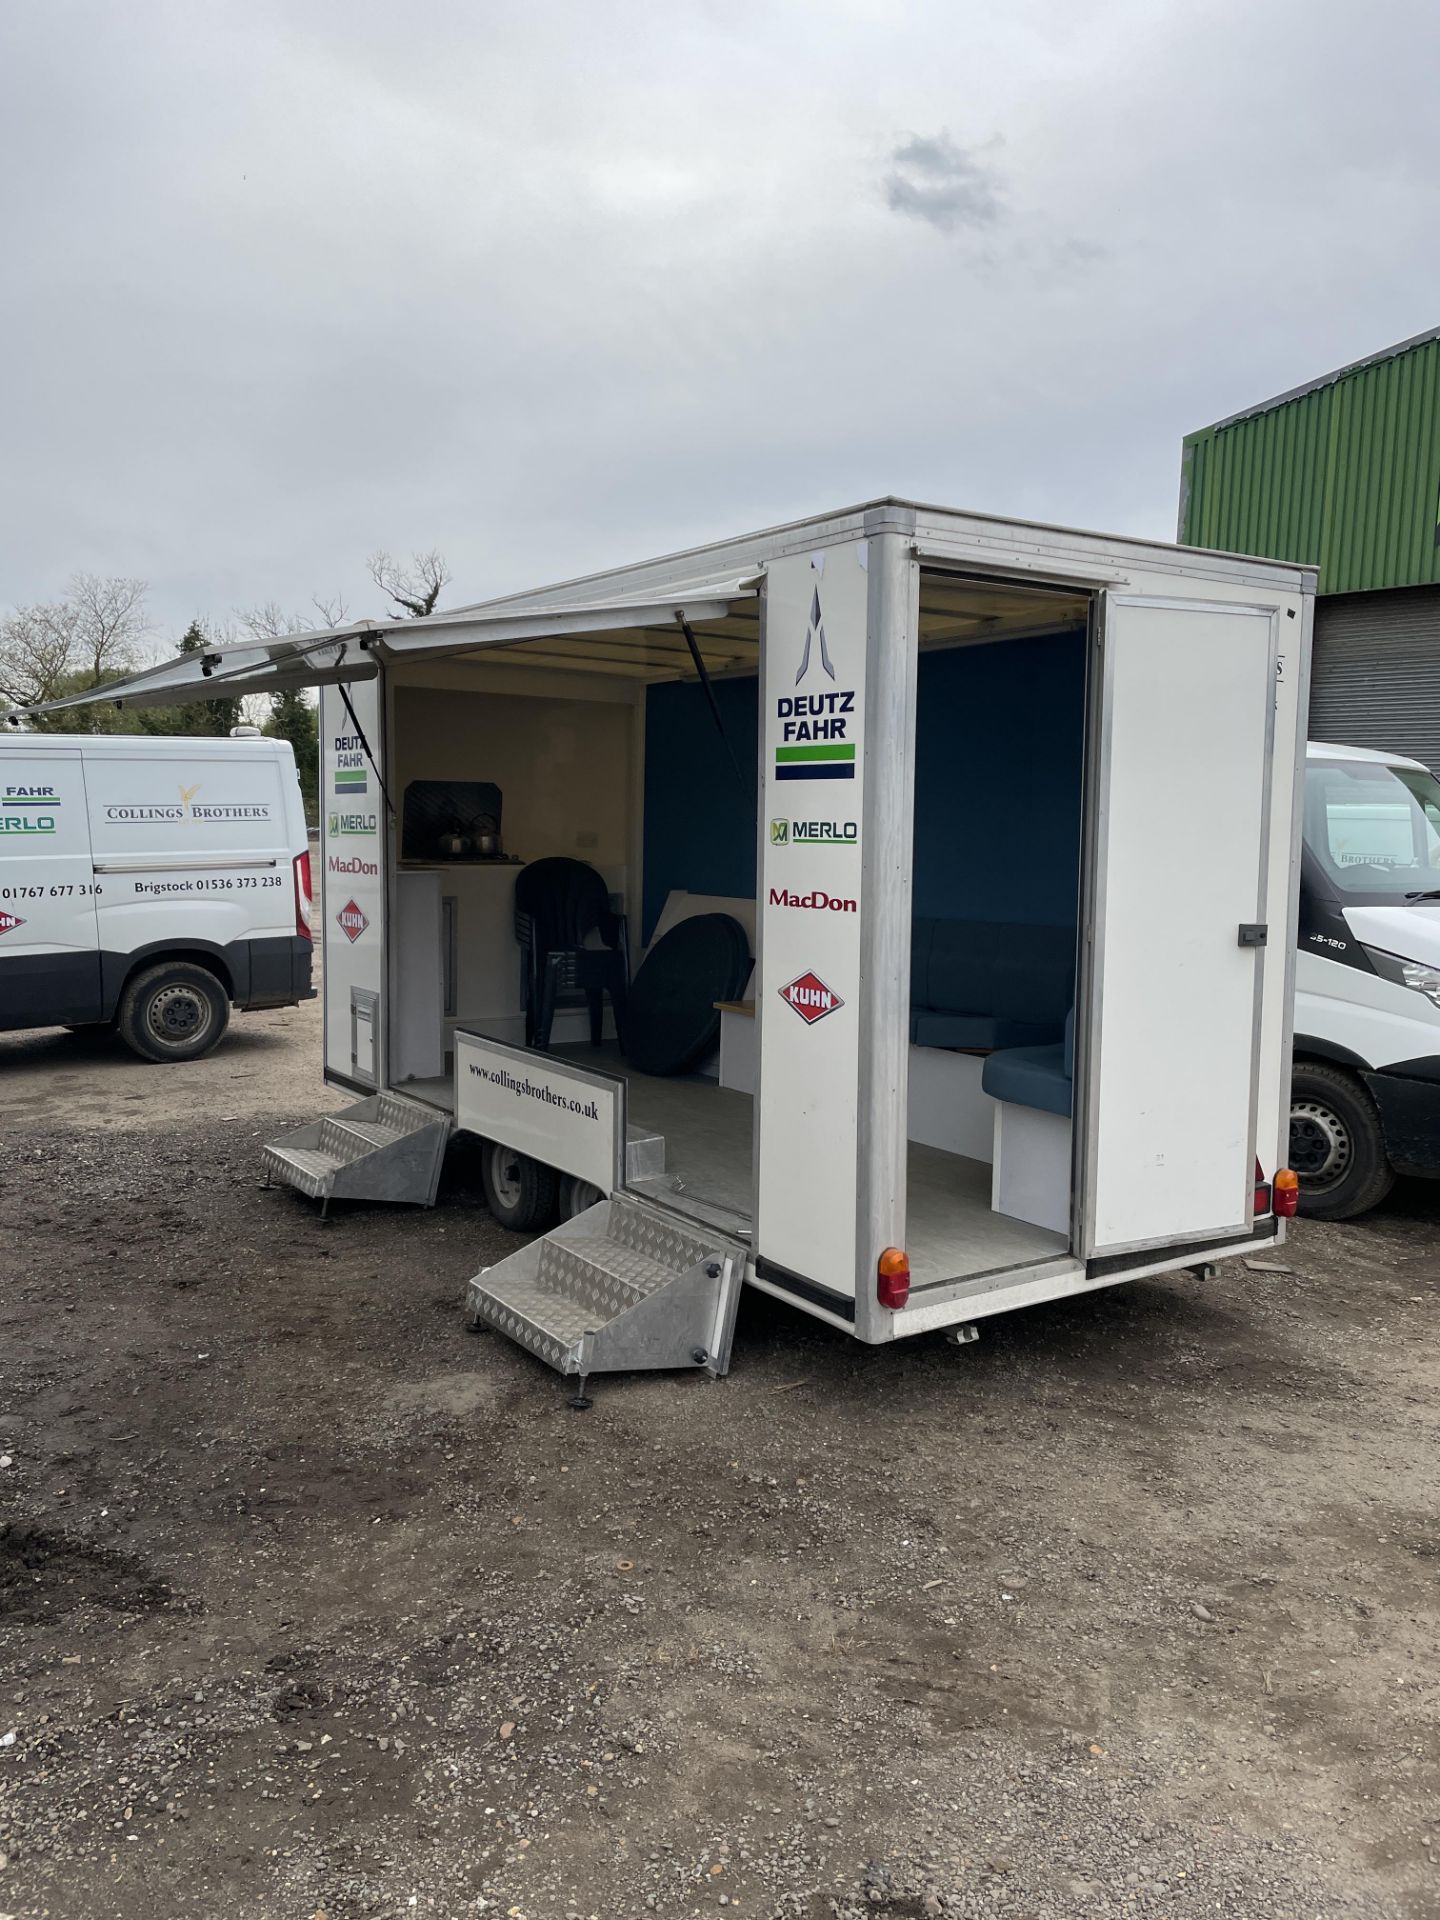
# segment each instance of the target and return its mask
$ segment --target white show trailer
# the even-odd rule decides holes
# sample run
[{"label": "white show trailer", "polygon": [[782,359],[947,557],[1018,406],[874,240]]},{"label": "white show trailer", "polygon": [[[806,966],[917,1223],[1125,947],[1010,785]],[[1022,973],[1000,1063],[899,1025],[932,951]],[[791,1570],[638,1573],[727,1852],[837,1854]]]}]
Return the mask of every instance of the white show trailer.
[{"label": "white show trailer", "polygon": [[[885,499],[737,540],[424,619],[328,629],[173,663],[110,691],[134,702],[321,685],[325,1077],[361,1104],[266,1152],[271,1172],[310,1193],[430,1201],[452,1127],[481,1137],[491,1205],[516,1225],[558,1208],[561,1223],[470,1283],[469,1310],[570,1374],[643,1366],[726,1368],[738,1286],[750,1283],[869,1343],[883,1342],[1184,1265],[1198,1267],[1282,1237],[1294,1185],[1280,1169],[1287,1133],[1301,774],[1314,573],[1302,567],[1024,524]],[[751,945],[754,977],[719,1006],[719,1059],[678,1074],[641,1070],[589,1007],[561,1007],[543,1047],[526,1012],[514,905],[519,864],[561,857],[598,871],[631,963],[696,914],[723,914]]]}]

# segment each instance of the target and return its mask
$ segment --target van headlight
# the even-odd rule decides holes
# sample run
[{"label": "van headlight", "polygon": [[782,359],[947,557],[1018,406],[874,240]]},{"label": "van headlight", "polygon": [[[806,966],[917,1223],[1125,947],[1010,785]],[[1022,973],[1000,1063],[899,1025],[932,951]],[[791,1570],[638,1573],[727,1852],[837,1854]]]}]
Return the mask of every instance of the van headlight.
[{"label": "van headlight", "polygon": [[1413,961],[1368,946],[1364,949],[1380,977],[1424,994],[1435,1006],[1440,1007],[1440,968],[1424,963]]}]

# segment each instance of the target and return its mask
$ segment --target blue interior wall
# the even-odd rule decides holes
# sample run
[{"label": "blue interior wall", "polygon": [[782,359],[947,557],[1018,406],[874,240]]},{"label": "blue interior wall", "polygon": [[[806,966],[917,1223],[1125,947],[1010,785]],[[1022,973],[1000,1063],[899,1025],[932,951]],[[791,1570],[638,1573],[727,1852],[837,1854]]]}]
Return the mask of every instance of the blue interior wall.
[{"label": "blue interior wall", "polygon": [[[1075,920],[1081,831],[1085,636],[1070,634],[923,653],[918,661],[914,913],[927,916],[1061,925]],[[742,791],[699,686],[688,682],[652,686],[646,698],[643,938],[647,941],[671,889],[752,898],[756,887],[756,769],[758,753],[758,682],[751,678],[713,683],[729,737],[746,778]]]},{"label": "blue interior wall", "polygon": [[745,779],[739,780],[698,683],[660,683],[647,689],[645,730],[643,940],[647,943],[670,890],[752,899],[756,889],[756,772],[758,764],[758,680],[753,677],[712,681],[727,735]]},{"label": "blue interior wall", "polygon": [[1081,831],[1085,640],[1078,632],[921,654],[917,687],[914,913],[918,916],[1010,921],[1028,924],[1073,924],[1076,917]]}]

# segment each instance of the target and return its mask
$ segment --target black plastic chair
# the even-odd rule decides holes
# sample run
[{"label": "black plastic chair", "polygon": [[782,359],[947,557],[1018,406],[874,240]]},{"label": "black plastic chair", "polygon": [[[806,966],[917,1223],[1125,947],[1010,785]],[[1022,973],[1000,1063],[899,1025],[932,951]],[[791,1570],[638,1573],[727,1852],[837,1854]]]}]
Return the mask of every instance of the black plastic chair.
[{"label": "black plastic chair", "polygon": [[[609,992],[618,1035],[623,1035],[628,983],[625,917],[612,909],[603,877],[587,863],[555,856],[530,863],[517,875],[514,900],[516,937],[522,949],[522,984],[526,1045],[548,1050],[555,1011],[561,1004],[588,1004],[592,1045],[600,1045],[603,1029],[603,996]],[[591,934],[598,934],[603,946],[586,945]]]}]

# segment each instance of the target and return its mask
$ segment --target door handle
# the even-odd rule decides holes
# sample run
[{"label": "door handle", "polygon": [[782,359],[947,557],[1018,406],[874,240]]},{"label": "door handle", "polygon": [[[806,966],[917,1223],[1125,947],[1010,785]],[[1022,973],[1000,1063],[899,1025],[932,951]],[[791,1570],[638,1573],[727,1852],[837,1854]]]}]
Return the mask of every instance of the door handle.
[{"label": "door handle", "polygon": [[1238,930],[1238,945],[1243,948],[1264,948],[1268,943],[1268,926],[1264,923],[1240,923]]}]

